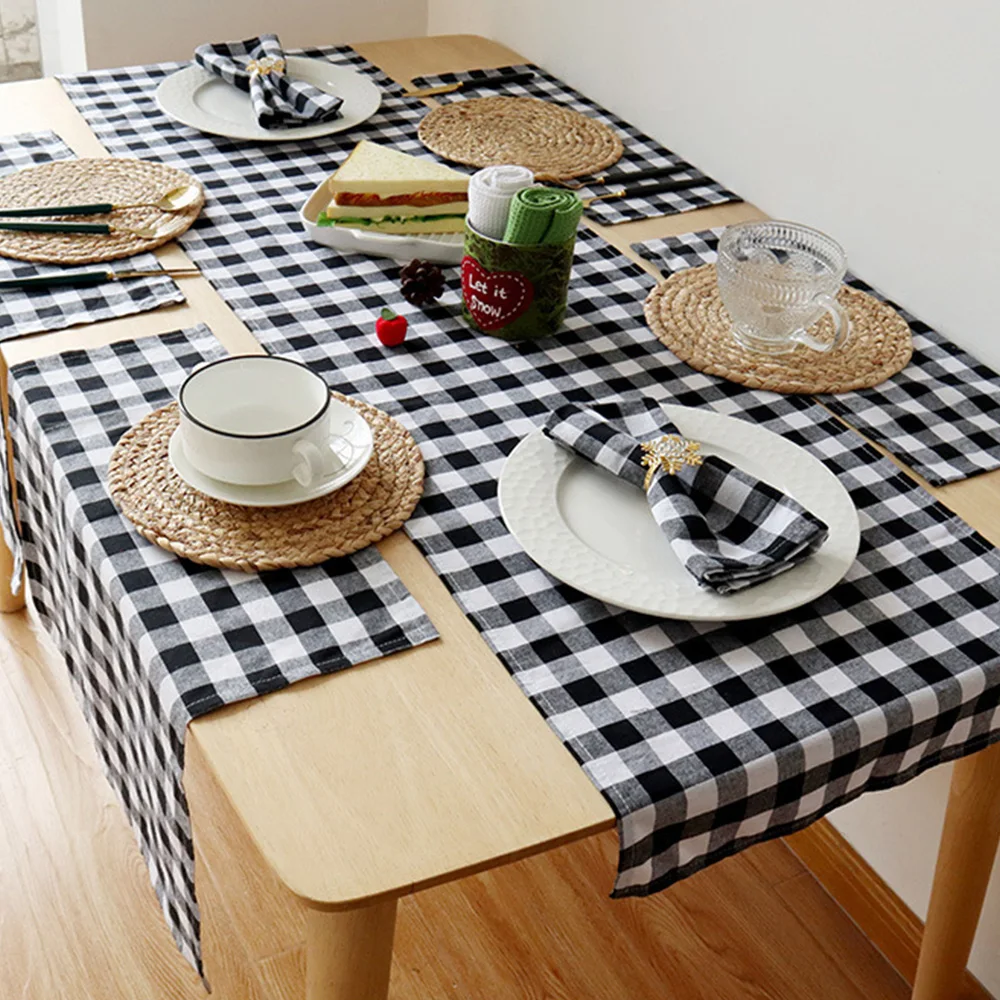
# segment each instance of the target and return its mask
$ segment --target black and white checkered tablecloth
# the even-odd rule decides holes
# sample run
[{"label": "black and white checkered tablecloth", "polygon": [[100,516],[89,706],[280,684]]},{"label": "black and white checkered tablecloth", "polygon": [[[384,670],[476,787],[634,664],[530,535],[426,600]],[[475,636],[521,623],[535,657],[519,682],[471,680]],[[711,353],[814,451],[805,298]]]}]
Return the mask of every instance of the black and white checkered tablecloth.
[{"label": "black and white checkered tablecloth", "polygon": [[[666,178],[641,182],[651,184],[697,177],[701,173],[695,167],[631,125],[533,63],[492,69],[417,77],[412,82],[413,89],[533,71],[534,78],[525,82],[506,85],[502,90],[465,88],[433,98],[439,101],[449,101],[488,96],[531,96],[564,105],[613,128],[623,141],[624,153],[620,160],[607,170],[618,172],[670,166],[685,167],[683,171]],[[597,202],[585,211],[588,216],[603,224],[614,224],[644,218],[670,215],[710,205],[743,200],[712,179],[686,190]],[[603,194],[622,186],[587,186],[579,191],[581,197]]]},{"label": "black and white checkered tablecloth", "polygon": [[136,420],[172,400],[186,373],[206,358],[226,353],[204,326],[90,351],[73,351],[11,369],[10,395],[24,555],[34,606],[63,654],[109,778],[133,826],[165,916],[184,956],[200,967],[199,929],[190,823],[181,779],[186,723],[224,705],[275,691],[304,678],[329,673],[435,639],[435,627],[374,547],[309,569],[252,574],[217,570],[182,560],[142,539],[116,509],[106,490],[106,469],[114,443]]},{"label": "black and white checkered tablecloth", "polygon": [[[908,321],[913,335],[913,358],[906,368],[875,388],[818,397],[826,406],[907,463],[932,484],[941,485],[1000,467],[1000,376],[857,277],[848,274],[847,283],[888,303]],[[658,266],[667,275],[686,268],[715,262],[722,227],[634,244],[631,248]]]},{"label": "black and white checkered tablecloth", "polygon": [[[745,846],[796,829],[867,790],[898,784],[939,761],[981,748],[1000,733],[996,709],[1000,686],[1000,560],[990,546],[829,414],[808,400],[755,391],[698,372],[666,355],[643,321],[642,303],[654,280],[595,235],[583,233],[578,245],[565,332],[552,339],[516,345],[474,334],[463,324],[454,287],[435,311],[424,313],[401,304],[394,264],[350,257],[325,275],[309,261],[283,258],[283,293],[265,298],[270,265],[265,254],[236,270],[228,300],[271,350],[306,361],[338,388],[398,414],[422,443],[428,474],[425,496],[407,529],[497,653],[610,802],[619,818],[621,849],[617,894],[641,894],[661,888]],[[788,615],[726,627],[651,619],[602,604],[549,577],[526,556],[500,519],[495,490],[504,460],[517,443],[567,399],[585,403],[639,392],[654,399],[714,409],[761,423],[808,448],[837,472],[858,506],[863,528],[862,553],[843,583],[814,604]],[[410,333],[403,347],[388,351],[373,339],[373,316],[386,301],[410,317]]]},{"label": "black and white checkered tablecloth", "polygon": [[[429,473],[425,496],[408,528],[459,602],[614,807],[619,818],[622,850],[617,890],[621,895],[653,891],[755,841],[796,828],[868,789],[897,784],[938,761],[980,748],[1000,733],[996,712],[1000,666],[998,560],[988,544],[809,400],[758,392],[695,371],[666,353],[644,324],[641,305],[654,279],[592,233],[580,233],[565,330],[556,338],[516,346],[470,332],[462,321],[456,279],[438,307],[425,313],[401,302],[397,265],[304,243],[296,219],[298,204],[329,171],[321,144],[253,148],[201,135],[166,120],[155,108],[151,91],[163,69],[92,74],[63,84],[100,138],[114,152],[157,156],[198,172],[209,188],[208,212],[182,243],[228,303],[269,349],[303,359],[327,375],[331,385],[396,413],[420,438]],[[611,608],[553,580],[526,557],[499,519],[495,487],[504,458],[558,403],[641,393],[665,401],[704,407],[758,421],[808,447],[838,472],[859,507],[863,528],[862,554],[844,582],[815,604],[786,616],[730,627],[659,621]],[[411,319],[405,345],[386,350],[373,337],[375,315],[387,303]],[[402,111],[367,138],[409,136],[413,121]]]},{"label": "black and white checkered tablecloth", "polygon": [[[55,330],[150,311],[165,305],[184,302],[184,295],[172,278],[165,276],[146,279],[107,283],[95,287],[61,288],[34,291],[4,290],[0,296],[0,341],[24,335]],[[0,137],[0,175],[56,160],[72,158],[72,152],[55,133],[49,131]],[[0,281],[40,275],[95,271],[105,267],[109,270],[157,269],[161,266],[153,253],[143,253],[108,265],[84,265],[80,266],[44,265],[0,257]]]}]

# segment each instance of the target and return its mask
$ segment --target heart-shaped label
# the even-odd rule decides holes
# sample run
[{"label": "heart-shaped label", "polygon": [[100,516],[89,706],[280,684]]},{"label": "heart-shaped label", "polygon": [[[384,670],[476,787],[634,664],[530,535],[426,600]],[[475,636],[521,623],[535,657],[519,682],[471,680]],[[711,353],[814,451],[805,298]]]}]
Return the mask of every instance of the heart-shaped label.
[{"label": "heart-shaped label", "polygon": [[490,332],[508,325],[527,311],[533,301],[534,289],[530,281],[518,272],[488,272],[472,257],[464,256],[461,265],[461,281],[464,301],[474,321],[481,330]]}]

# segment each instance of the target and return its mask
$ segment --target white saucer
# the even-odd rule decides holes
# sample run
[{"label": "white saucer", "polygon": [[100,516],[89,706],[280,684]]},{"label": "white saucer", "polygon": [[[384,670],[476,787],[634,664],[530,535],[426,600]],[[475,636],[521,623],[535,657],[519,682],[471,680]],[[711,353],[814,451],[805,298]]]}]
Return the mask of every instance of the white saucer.
[{"label": "white saucer", "polygon": [[508,457],[499,481],[499,503],[505,523],[527,554],[556,578],[596,598],[627,609],[658,616],[693,621],[730,621],[768,616],[796,608],[822,595],[842,579],[856,558],[860,537],[857,511],[846,489],[824,464],[799,446],[757,425],[703,409],[664,405],[663,410],[683,436],[701,443],[703,453],[721,457],[793,497],[829,525],[829,538],[817,552],[797,567],[755,587],[724,596],[699,587],[680,562],[654,520],[642,492],[554,443],[539,430],[526,437]]},{"label": "white saucer", "polygon": [[172,467],[186,484],[211,498],[236,505],[254,507],[278,507],[296,504],[323,497],[343,487],[363,471],[372,455],[374,444],[371,428],[356,410],[336,400],[331,400],[331,408],[336,416],[336,407],[341,407],[351,420],[350,431],[344,436],[354,447],[356,457],[333,477],[304,488],[294,480],[263,486],[246,486],[225,482],[205,475],[191,465],[183,451],[178,428],[171,436],[168,452]]},{"label": "white saucer", "polygon": [[249,95],[194,63],[164,78],[156,93],[158,106],[169,117],[204,132],[230,138],[259,141],[282,141],[314,138],[352,129],[374,115],[381,103],[381,90],[367,75],[322,59],[291,56],[287,58],[288,74],[342,98],[341,116],[327,123],[279,129],[264,129],[258,125],[252,109]]}]

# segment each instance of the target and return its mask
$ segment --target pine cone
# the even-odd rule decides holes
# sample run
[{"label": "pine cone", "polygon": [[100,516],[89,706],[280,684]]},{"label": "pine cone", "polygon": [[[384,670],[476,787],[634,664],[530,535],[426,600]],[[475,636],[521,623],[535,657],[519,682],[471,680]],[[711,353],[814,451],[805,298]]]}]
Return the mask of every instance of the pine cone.
[{"label": "pine cone", "polygon": [[445,280],[441,268],[431,262],[415,259],[400,270],[401,291],[405,300],[414,306],[422,306],[435,301],[444,293]]}]

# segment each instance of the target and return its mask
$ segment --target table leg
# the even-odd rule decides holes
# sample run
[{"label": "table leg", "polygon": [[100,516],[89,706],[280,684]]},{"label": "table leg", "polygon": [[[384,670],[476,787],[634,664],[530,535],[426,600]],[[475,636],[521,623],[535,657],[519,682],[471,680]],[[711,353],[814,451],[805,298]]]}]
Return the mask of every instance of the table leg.
[{"label": "table leg", "polygon": [[306,933],[306,1000],[386,1000],[388,992],[396,914],[396,899],[344,911],[308,910]]},{"label": "table leg", "polygon": [[[16,595],[12,590],[13,556],[0,532],[0,613],[9,613],[21,610],[25,605],[25,586],[22,572],[21,586]],[[11,496],[16,499],[13,475],[13,449],[7,429],[9,425],[8,416],[8,374],[6,361],[2,351],[0,351],[0,400],[4,430],[3,441],[7,456],[7,467],[10,478]]]},{"label": "table leg", "polygon": [[1000,743],[987,749],[959,760],[955,765],[924,935],[911,1000],[953,1000],[961,994],[967,964],[1000,838]]}]

